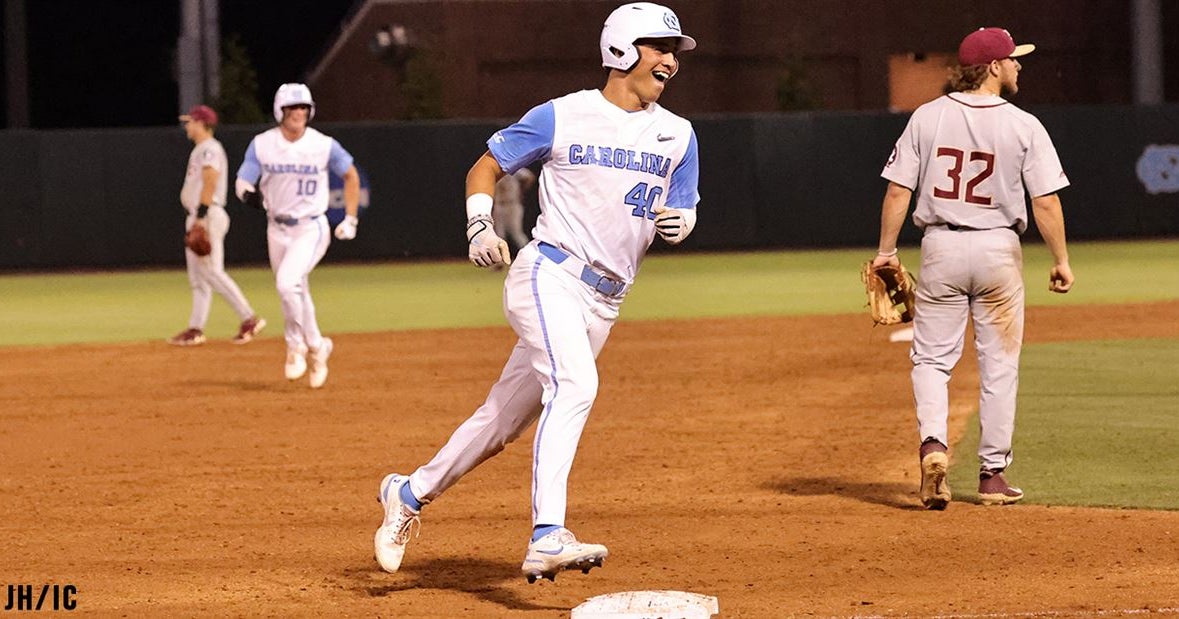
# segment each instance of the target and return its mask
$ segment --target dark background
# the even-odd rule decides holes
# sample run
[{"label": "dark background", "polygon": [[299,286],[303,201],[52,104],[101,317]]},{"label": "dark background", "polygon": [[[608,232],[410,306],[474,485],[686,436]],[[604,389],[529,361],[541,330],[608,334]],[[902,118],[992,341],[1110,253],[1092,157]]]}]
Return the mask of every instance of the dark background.
[{"label": "dark background", "polygon": [[[29,121],[32,129],[163,126],[174,124],[179,110],[175,66],[175,50],[180,27],[179,0],[25,0],[29,96]],[[222,38],[237,34],[247,50],[258,77],[258,104],[264,113],[268,111],[271,97],[279,84],[304,79],[304,74],[325,51],[345,20],[364,0],[220,0],[220,18]],[[1165,100],[1179,101],[1179,38],[1174,29],[1164,30]],[[1163,25],[1179,23],[1179,0],[1166,0],[1160,4]],[[8,126],[6,105],[0,105],[0,129]],[[1126,92],[1119,101],[1082,99],[1089,103],[1124,103]],[[458,52],[477,56],[481,50],[472,47]],[[4,100],[6,82],[0,78],[0,101]],[[0,10],[0,27],[5,16]]]},{"label": "dark background", "polygon": [[[26,0],[30,127],[35,129],[154,126],[174,124],[178,111],[178,86],[175,79],[175,51],[180,29],[180,8],[178,0]],[[222,38],[236,32],[247,49],[258,75],[260,103],[267,103],[280,83],[298,81],[329,43],[352,8],[354,0],[223,0],[220,5]],[[0,105],[0,128],[8,125],[6,105]],[[7,84],[0,79],[0,92]]]}]

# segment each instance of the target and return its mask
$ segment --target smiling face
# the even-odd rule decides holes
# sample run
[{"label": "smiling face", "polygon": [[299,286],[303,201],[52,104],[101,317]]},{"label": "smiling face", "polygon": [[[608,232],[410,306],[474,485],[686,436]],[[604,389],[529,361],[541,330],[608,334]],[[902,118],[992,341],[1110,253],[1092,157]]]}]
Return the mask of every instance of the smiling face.
[{"label": "smiling face", "polygon": [[678,39],[671,37],[654,39],[640,39],[634,43],[639,53],[639,58],[634,67],[625,74],[624,80],[629,99],[641,109],[658,100],[664,89],[667,81],[676,73],[679,67],[676,52],[678,48]]},{"label": "smiling face", "polygon": [[311,109],[309,105],[300,104],[296,105],[283,107],[283,119],[281,125],[284,130],[297,135],[302,133],[307,126],[309,114]]}]

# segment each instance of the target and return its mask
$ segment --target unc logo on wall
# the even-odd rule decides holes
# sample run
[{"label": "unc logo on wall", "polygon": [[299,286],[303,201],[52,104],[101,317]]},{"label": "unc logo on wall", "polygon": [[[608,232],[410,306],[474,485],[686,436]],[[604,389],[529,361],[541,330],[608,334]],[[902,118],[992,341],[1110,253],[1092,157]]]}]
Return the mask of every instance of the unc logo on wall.
[{"label": "unc logo on wall", "polygon": [[1148,193],[1153,194],[1179,192],[1179,145],[1152,145],[1147,146],[1138,160],[1136,166],[1137,177],[1144,186]]},{"label": "unc logo on wall", "polygon": [[[345,216],[343,189],[343,179],[329,170],[329,205],[326,214],[329,224],[333,229],[342,221]],[[360,181],[360,188],[358,217],[362,218],[370,203],[370,191],[368,177],[362,168],[356,166]]]},{"label": "unc logo on wall", "polygon": [[675,14],[671,12],[665,12],[663,19],[664,22],[668,27],[677,32],[681,32],[681,27]]}]

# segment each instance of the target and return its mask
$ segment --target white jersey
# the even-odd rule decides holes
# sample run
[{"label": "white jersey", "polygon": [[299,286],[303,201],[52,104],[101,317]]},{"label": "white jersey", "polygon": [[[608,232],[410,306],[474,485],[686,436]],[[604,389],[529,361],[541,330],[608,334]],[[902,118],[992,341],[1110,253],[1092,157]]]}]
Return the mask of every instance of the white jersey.
[{"label": "white jersey", "polygon": [[352,165],[353,158],[332,138],[309,126],[299,139],[293,142],[286,140],[278,126],[255,136],[249,146],[237,177],[257,185],[263,196],[264,205],[269,215],[287,218],[304,218],[325,214],[329,203],[329,169],[342,177]]},{"label": "white jersey", "polygon": [[203,167],[210,167],[217,171],[219,175],[210,206],[225,207],[228,184],[228,164],[226,152],[219,141],[211,137],[194,146],[188,161],[185,178],[180,194],[180,202],[189,212],[195,212],[200,205],[200,200],[203,187]]},{"label": "white jersey", "polygon": [[556,247],[630,284],[655,234],[654,207],[693,209],[699,200],[695,135],[689,122],[653,103],[642,111],[628,112],[607,101],[599,90],[584,90],[553,100],[530,111],[520,122],[494,134],[488,142],[489,149],[505,172],[510,174],[536,160],[544,160],[538,184],[540,214],[532,237]]},{"label": "white jersey", "polygon": [[1050,194],[1070,185],[1050,137],[1038,119],[998,96],[952,93],[920,106],[913,114],[882,173],[884,178],[915,191],[917,199],[912,222],[921,229],[931,225],[946,224],[974,229],[1012,228],[1021,233],[1027,229],[1028,219],[1024,187],[1033,198]]}]

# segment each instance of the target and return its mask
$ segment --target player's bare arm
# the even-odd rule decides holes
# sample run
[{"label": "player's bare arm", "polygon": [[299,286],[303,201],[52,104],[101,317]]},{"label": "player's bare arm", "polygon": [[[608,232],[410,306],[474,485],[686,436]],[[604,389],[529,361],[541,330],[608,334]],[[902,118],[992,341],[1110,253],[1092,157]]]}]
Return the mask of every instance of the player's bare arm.
[{"label": "player's bare arm", "polygon": [[1036,226],[1054,258],[1054,265],[1051,270],[1049,290],[1059,293],[1067,293],[1075,281],[1069,264],[1062,207],[1058,194],[1052,193],[1034,198],[1032,202]]},{"label": "player's bare arm", "polygon": [[345,206],[345,218],[335,227],[334,236],[340,240],[351,240],[355,238],[359,222],[358,215],[359,206],[360,184],[359,174],[355,166],[351,166],[342,176],[343,186],[343,194]]},{"label": "player's bare arm", "polygon": [[881,232],[878,247],[878,253],[872,262],[872,267],[900,264],[897,254],[897,240],[910,204],[912,190],[894,182],[890,182],[887,189],[883,200],[881,212]]},{"label": "player's bare arm", "polygon": [[208,207],[212,205],[215,191],[220,174],[218,170],[211,166],[202,166],[202,188],[200,196],[200,205],[197,212],[198,220],[204,219]]},{"label": "player's bare arm", "polygon": [[475,163],[468,172],[466,180],[466,197],[467,227],[466,232],[469,244],[469,258],[476,266],[485,267],[511,263],[510,251],[508,243],[494,233],[494,223],[491,215],[494,202],[495,184],[505,174],[498,162],[489,152],[485,152]]},{"label": "player's bare arm", "polygon": [[474,164],[470,169],[466,178],[466,197],[480,193],[494,196],[495,183],[505,174],[496,160],[489,152],[485,152]]},{"label": "player's bare arm", "polygon": [[343,183],[343,195],[344,199],[346,216],[354,217],[358,216],[360,193],[360,178],[356,166],[351,166],[342,177]]}]

